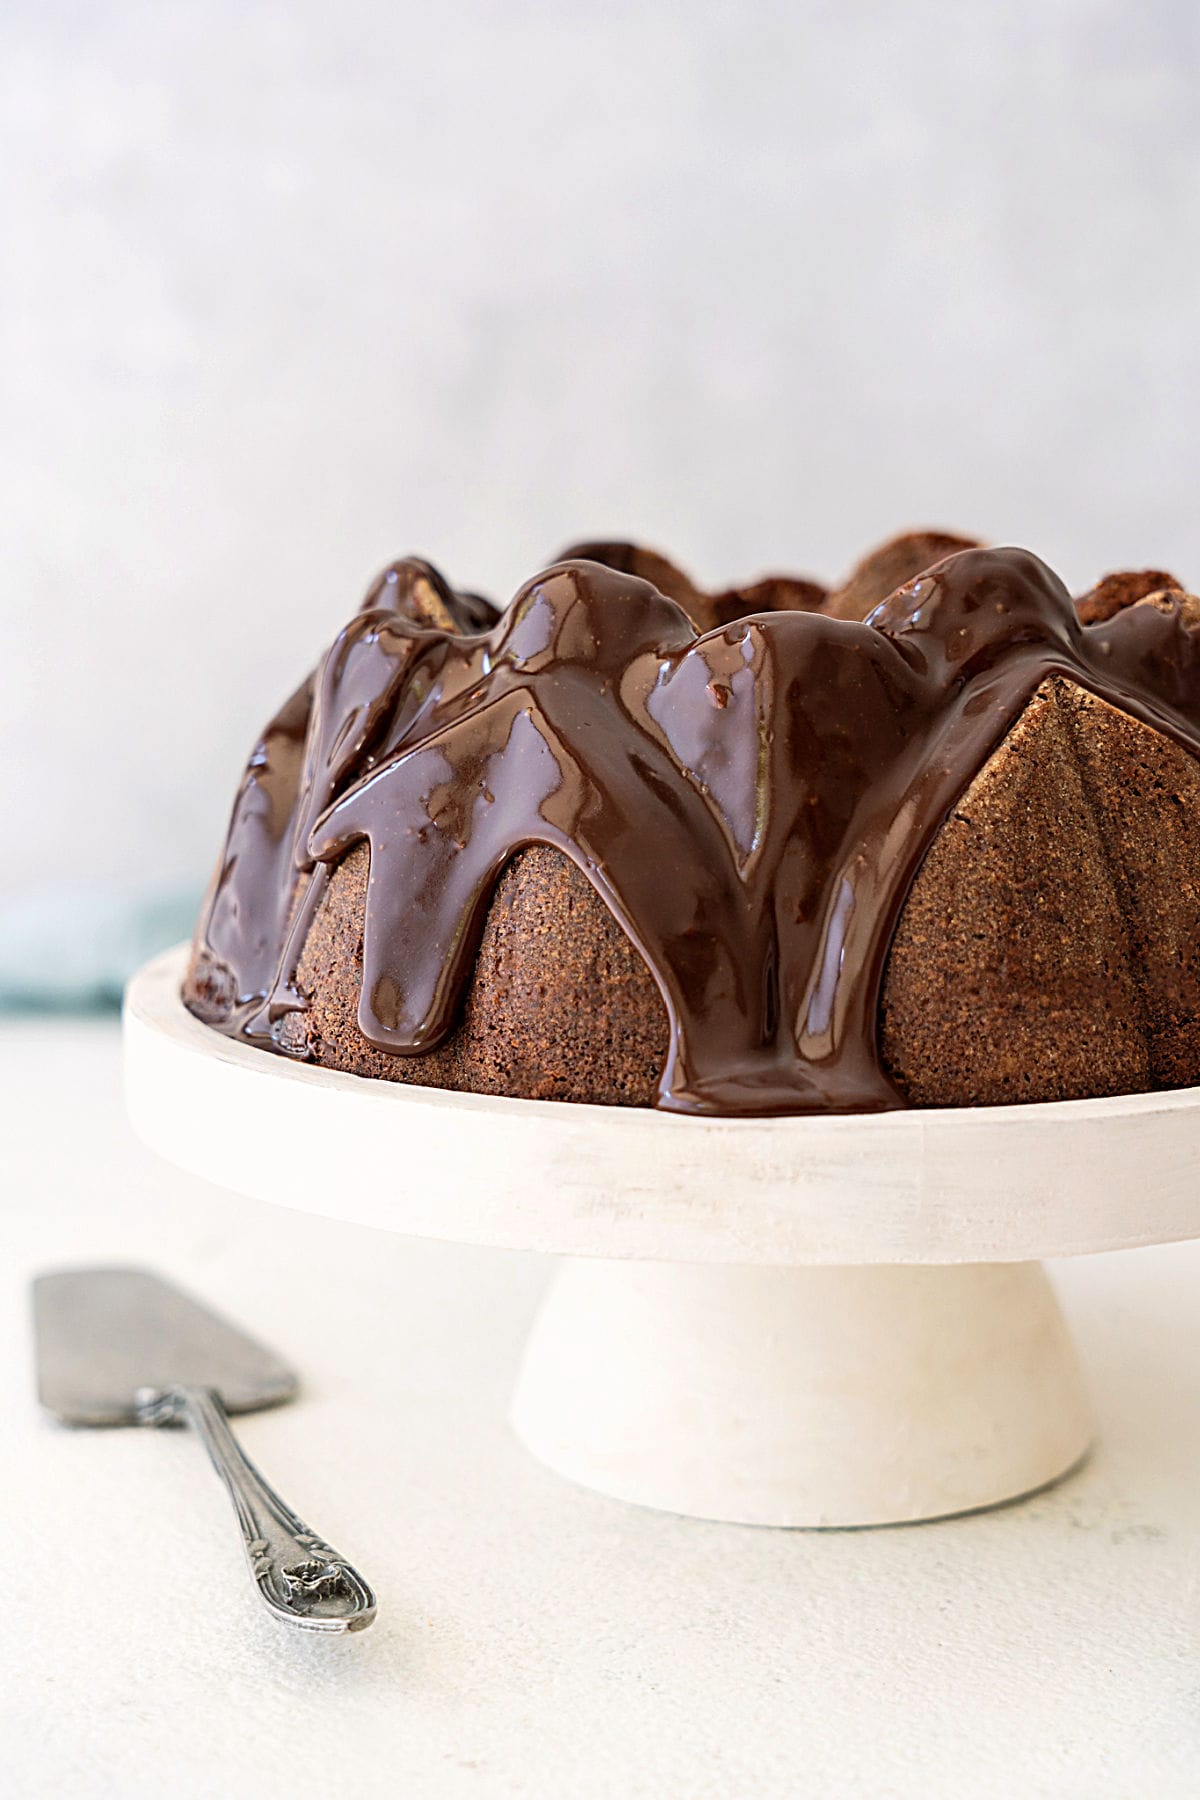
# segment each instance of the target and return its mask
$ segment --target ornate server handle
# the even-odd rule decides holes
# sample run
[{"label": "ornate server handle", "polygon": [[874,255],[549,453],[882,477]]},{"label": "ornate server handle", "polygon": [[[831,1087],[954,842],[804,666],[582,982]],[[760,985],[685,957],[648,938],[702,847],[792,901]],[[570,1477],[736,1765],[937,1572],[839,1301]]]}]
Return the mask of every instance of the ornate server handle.
[{"label": "ornate server handle", "polygon": [[375,1616],[376,1602],[372,1590],[348,1562],[308,1528],[275,1493],[238,1444],[219,1396],[213,1389],[186,1386],[168,1390],[148,1400],[142,1415],[147,1423],[186,1422],[198,1433],[234,1504],[253,1578],[264,1602],[277,1618],[304,1629],[328,1632],[347,1632],[366,1628]]}]

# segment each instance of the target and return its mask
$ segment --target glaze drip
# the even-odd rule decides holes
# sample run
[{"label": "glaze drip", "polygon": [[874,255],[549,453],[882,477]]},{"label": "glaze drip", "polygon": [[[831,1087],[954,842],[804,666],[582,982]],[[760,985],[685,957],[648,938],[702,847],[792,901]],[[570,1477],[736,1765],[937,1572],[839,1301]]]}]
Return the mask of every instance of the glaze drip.
[{"label": "glaze drip", "polygon": [[[643,955],[667,1008],[670,1042],[656,1103],[681,1112],[758,1114],[890,1109],[905,1104],[879,1064],[875,1016],[888,948],[912,878],[941,823],[1046,676],[1060,673],[1200,753],[1200,646],[1174,594],[1084,627],[1059,579],[1027,551],[974,549],[951,556],[892,595],[863,624],[804,609],[756,613],[699,636],[679,604],[630,570],[624,546],[593,547],[621,567],[573,557],[537,576],[491,629],[423,563],[396,564],[264,736],[250,762],[202,928],[201,1014],[225,1030],[285,1051],[296,1042],[292,1016],[306,1004],[294,974],[328,871],[358,842],[370,849],[359,1026],[371,1044],[396,1055],[421,1054],[454,1029],[495,882],[513,854],[531,844],[550,845],[575,861]],[[419,596],[441,608],[452,630],[413,622]]]}]

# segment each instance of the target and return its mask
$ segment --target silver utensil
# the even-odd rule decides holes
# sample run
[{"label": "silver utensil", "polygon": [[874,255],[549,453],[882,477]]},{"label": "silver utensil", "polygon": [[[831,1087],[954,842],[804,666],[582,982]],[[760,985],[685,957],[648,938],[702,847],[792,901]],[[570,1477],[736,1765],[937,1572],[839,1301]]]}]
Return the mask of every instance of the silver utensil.
[{"label": "silver utensil", "polygon": [[198,1433],[233,1502],[255,1585],[274,1617],[305,1629],[327,1632],[360,1631],[372,1622],[377,1604],[371,1589],[345,1559],[311,1531],[271,1488],[238,1445],[226,1415],[280,1404],[294,1397],[298,1386],[293,1372],[270,1351],[166,1281],[138,1269],[93,1268],[42,1274],[33,1284],[38,1392],[41,1405],[64,1423],[87,1426],[188,1424]]}]

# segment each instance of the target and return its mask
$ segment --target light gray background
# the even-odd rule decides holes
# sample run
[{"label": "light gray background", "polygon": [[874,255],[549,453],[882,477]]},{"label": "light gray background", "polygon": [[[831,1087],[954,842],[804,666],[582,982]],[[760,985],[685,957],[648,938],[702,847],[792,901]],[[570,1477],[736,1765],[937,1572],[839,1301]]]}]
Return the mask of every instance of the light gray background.
[{"label": "light gray background", "polygon": [[659,543],[714,581],[781,564],[832,576],[871,541],[909,522],[940,523],[1034,546],[1077,586],[1109,566],[1152,561],[1200,584],[1196,418],[1200,317],[1200,11],[1190,1],[1103,3],[718,5],[497,3],[435,8],[366,4],[8,0],[0,15],[0,335],[4,384],[0,713],[5,831],[18,886],[38,875],[202,874],[213,856],[238,765],[256,729],[390,555],[417,549],[459,581],[504,594],[574,534],[633,533]]}]

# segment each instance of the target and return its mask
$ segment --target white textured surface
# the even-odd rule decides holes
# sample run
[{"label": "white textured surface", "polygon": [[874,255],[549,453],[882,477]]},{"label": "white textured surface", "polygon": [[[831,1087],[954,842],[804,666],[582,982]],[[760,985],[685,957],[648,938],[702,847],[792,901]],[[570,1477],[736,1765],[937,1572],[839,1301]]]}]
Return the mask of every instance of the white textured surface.
[{"label": "white textured surface", "polygon": [[0,11],[0,493],[0,817],[30,854],[8,878],[208,872],[236,775],[254,734],[390,555],[420,549],[459,580],[504,594],[572,536],[618,533],[658,539],[715,582],[782,561],[833,576],[873,538],[926,519],[1032,545],[1081,586],[1106,567],[1152,562],[1200,584],[1195,393],[1200,389],[1200,13],[1192,0],[1009,0],[993,5],[700,0],[468,0],[446,7],[354,0],[6,0]]},{"label": "white textured surface", "polygon": [[[545,1266],[529,1257],[427,1244],[297,1217],[223,1194],[173,1172],[137,1147],[121,1117],[115,1030],[49,1025],[0,1029],[5,1224],[0,1364],[4,1421],[5,1631],[0,1648],[0,1788],[15,1799],[323,1800],[330,1792],[587,1800],[776,1800],[861,1794],[899,1800],[1192,1800],[1200,1785],[1200,1246],[1186,1246],[1064,1263],[1056,1270],[1098,1403],[1101,1445],[1085,1472],[1051,1493],[1009,1510],[934,1526],[813,1536],[679,1521],[579,1492],[536,1465],[508,1435],[503,1410]],[[360,1639],[333,1646],[290,1638],[255,1612],[220,1489],[185,1436],[65,1433],[41,1421],[31,1400],[24,1283],[35,1267],[96,1258],[145,1260],[190,1283],[297,1360],[307,1387],[296,1406],[242,1422],[247,1445],[301,1508],[362,1564],[380,1590],[381,1622]]]}]

